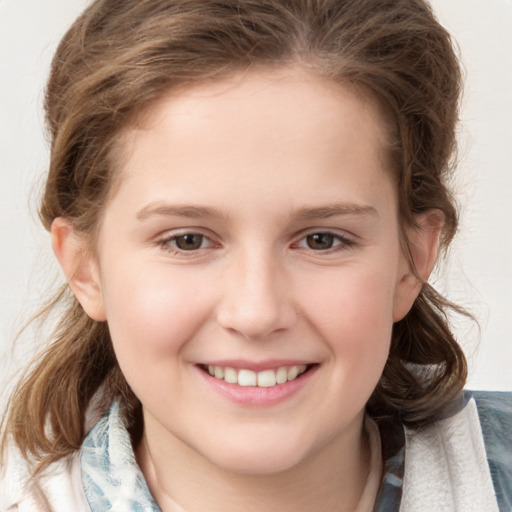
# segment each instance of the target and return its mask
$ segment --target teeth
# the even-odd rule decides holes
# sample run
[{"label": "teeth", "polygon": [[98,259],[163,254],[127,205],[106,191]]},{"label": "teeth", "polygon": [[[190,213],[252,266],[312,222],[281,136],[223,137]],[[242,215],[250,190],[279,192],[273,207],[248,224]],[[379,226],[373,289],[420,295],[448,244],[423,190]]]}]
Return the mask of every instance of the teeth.
[{"label": "teeth", "polygon": [[276,372],[273,370],[266,370],[264,371],[258,372],[257,377],[257,381],[258,387],[272,387],[276,385]]},{"label": "teeth", "polygon": [[296,365],[288,367],[281,367],[276,370],[270,369],[257,372],[247,369],[243,369],[237,370],[231,367],[224,367],[209,365],[207,369],[210,375],[220,380],[233,384],[237,384],[243,386],[271,387],[291,381],[295,379],[307,370],[307,365]]},{"label": "teeth", "polygon": [[224,371],[224,380],[229,383],[233,383],[234,384],[238,382],[238,379],[236,370],[232,368],[227,367]]},{"label": "teeth", "polygon": [[[292,380],[296,378],[298,374],[298,367],[296,366],[292,366],[288,371],[287,376],[288,380]],[[217,375],[217,370],[216,373]]]},{"label": "teeth", "polygon": [[288,381],[288,370],[284,367],[282,367],[277,370],[276,375],[276,380],[277,384],[282,384]]},{"label": "teeth", "polygon": [[243,369],[238,371],[238,384],[241,386],[256,386],[257,384],[257,374],[253,371],[245,369]]}]

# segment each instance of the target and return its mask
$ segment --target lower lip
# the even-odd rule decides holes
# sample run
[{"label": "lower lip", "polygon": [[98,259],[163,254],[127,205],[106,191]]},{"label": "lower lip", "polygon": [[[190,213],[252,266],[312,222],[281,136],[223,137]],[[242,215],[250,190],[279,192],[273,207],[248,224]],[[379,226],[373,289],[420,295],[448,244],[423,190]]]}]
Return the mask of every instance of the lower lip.
[{"label": "lower lip", "polygon": [[303,374],[292,381],[270,387],[244,386],[228,383],[223,380],[217,379],[199,368],[196,369],[209,386],[216,392],[233,402],[241,405],[250,406],[269,406],[281,403],[296,394],[306,385],[319,367],[316,364]]}]

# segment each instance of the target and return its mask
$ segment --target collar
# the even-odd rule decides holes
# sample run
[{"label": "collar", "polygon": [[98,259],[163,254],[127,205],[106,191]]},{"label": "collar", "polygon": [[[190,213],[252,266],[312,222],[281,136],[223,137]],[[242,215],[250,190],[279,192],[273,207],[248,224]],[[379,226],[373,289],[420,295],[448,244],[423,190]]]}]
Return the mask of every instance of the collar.
[{"label": "collar", "polygon": [[161,512],[150,492],[143,476],[136,462],[131,443],[130,437],[123,420],[118,402],[114,401],[86,437],[81,448],[81,459],[82,483],[89,506],[94,511],[121,510],[140,512]]}]

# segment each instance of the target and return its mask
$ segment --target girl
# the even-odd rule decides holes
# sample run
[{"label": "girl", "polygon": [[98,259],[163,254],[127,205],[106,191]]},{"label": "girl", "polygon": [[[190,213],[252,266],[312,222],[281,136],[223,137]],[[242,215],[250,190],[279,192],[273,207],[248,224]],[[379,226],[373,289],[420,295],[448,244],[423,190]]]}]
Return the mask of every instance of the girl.
[{"label": "girl", "polygon": [[445,319],[451,304],[426,283],[440,251],[448,246],[457,228],[457,213],[446,185],[454,143],[460,84],[459,68],[449,37],[423,1],[257,0],[96,0],[73,25],[56,51],[46,95],[47,120],[52,139],[50,168],[40,214],[68,283],[52,304],[67,303],[51,343],[29,369],[11,397],[3,428],[2,510],[183,511],[278,510],[288,511],[509,510],[511,505],[510,398],[506,395],[462,394],[467,365]]}]

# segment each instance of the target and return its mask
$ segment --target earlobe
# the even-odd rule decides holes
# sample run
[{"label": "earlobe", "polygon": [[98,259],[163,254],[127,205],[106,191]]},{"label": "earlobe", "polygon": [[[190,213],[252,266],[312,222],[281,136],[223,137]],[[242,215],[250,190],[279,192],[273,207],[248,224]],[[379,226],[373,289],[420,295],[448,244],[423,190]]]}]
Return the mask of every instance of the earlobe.
[{"label": "earlobe", "polygon": [[428,279],[437,260],[441,235],[444,222],[443,214],[437,210],[430,210],[416,218],[416,225],[407,232],[408,239],[409,257],[404,255],[402,268],[399,272],[399,281],[396,288],[393,315],[393,322],[401,320],[409,311],[420,292],[423,285]]},{"label": "earlobe", "polygon": [[52,223],[51,229],[52,241],[52,247],[72,291],[89,317],[100,322],[106,320],[103,304],[103,300],[99,275],[98,265],[88,249],[87,241],[77,233],[70,221],[59,216]]}]

